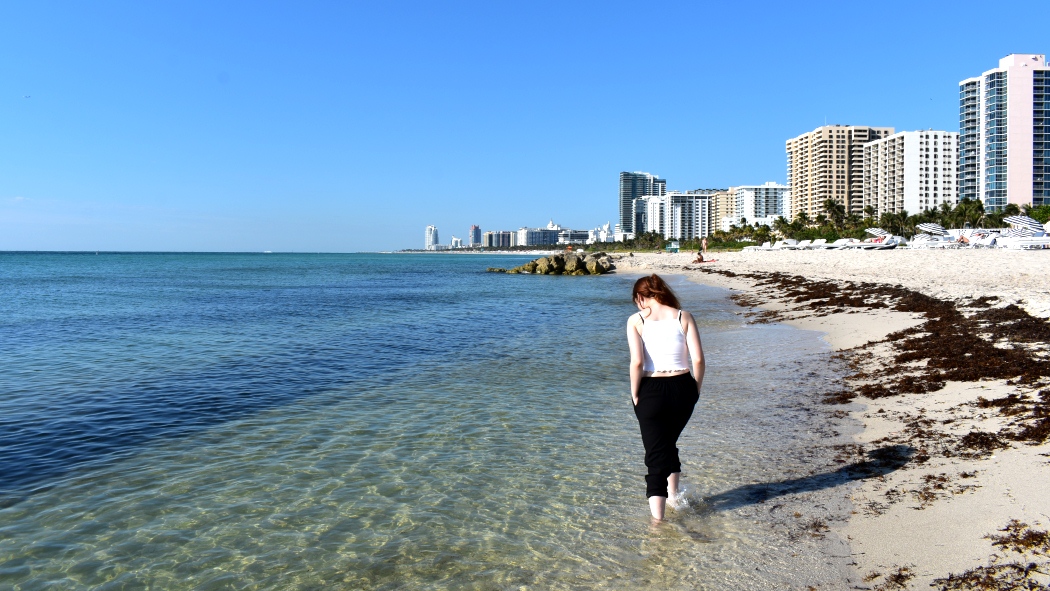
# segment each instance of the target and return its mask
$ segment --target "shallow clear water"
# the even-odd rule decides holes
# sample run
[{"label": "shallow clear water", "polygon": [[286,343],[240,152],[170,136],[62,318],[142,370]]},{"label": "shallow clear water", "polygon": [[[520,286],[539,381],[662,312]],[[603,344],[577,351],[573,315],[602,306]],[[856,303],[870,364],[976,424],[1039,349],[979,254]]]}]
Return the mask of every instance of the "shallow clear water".
[{"label": "shallow clear water", "polygon": [[817,334],[776,326],[746,326],[722,291],[674,280],[685,307],[699,318],[709,365],[704,393],[680,443],[690,506],[672,514],[667,524],[651,527],[644,495],[643,453],[629,399],[624,321],[632,311],[629,276],[581,277],[510,276],[484,273],[485,267],[516,265],[515,257],[438,255],[0,254],[0,438],[0,588],[316,589],[576,588],[761,589],[841,582],[845,565],[822,540],[793,531],[778,514],[797,510],[808,516],[840,493],[829,490],[770,495],[770,484],[823,470],[824,419],[810,399],[837,375]]}]

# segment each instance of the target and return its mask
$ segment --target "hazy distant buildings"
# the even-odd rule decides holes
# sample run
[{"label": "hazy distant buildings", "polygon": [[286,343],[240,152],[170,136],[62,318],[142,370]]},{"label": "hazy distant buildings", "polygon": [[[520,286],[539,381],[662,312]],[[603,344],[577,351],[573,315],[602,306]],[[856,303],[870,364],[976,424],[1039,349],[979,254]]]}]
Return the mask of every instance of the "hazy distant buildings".
[{"label": "hazy distant buildings", "polygon": [[1050,204],[1050,69],[1043,54],[1013,54],[999,60],[999,67],[960,82],[960,138],[959,189],[960,197],[983,201],[987,210],[1000,209],[1009,203],[1037,205]]},{"label": "hazy distant buildings", "polygon": [[791,211],[793,215],[804,212],[811,220],[824,211],[823,204],[827,199],[832,199],[844,206],[847,213],[861,214],[863,207],[863,147],[865,143],[894,134],[894,128],[857,126],[827,125],[786,141],[788,186],[791,190]]},{"label": "hazy distant buildings", "polygon": [[439,243],[438,228],[433,225],[427,225],[425,233],[425,237],[424,250],[436,250]]},{"label": "hazy distant buildings", "polygon": [[532,246],[551,245],[559,243],[559,232],[563,229],[551,220],[548,224],[546,228],[520,228],[517,232],[517,245],[524,246]]},{"label": "hazy distant buildings", "polygon": [[640,216],[644,214],[645,203],[639,201],[642,197],[655,196],[663,196],[666,192],[666,180],[646,172],[621,172],[619,188],[619,222],[616,228],[617,233],[626,234],[632,234],[639,231]]},{"label": "hazy distant buildings", "polygon": [[463,241],[459,238],[454,236],[451,238],[450,249],[458,249],[463,247]]},{"label": "hazy distant buildings", "polygon": [[505,231],[491,231],[483,233],[481,246],[489,248],[508,248],[517,244],[517,237],[515,232]]},{"label": "hazy distant buildings", "polygon": [[871,207],[876,217],[888,212],[897,213],[904,211],[913,214],[938,207],[944,203],[954,207],[958,200],[957,178],[959,134],[955,132],[926,130],[900,132],[864,145],[863,188],[863,208]]},{"label": "hazy distant buildings", "polygon": [[610,228],[611,224],[608,222],[604,225],[588,231],[587,244],[614,242],[614,233]]},{"label": "hazy distant buildings", "polygon": [[482,235],[480,227],[477,225],[471,225],[470,228],[467,240],[468,240],[468,246],[473,247],[477,247],[481,245],[482,239]]},{"label": "hazy distant buildings", "polygon": [[751,186],[741,186],[733,188],[735,206],[734,223],[739,223],[741,219],[747,224],[759,224],[771,226],[774,220],[778,217],[785,216],[785,199],[789,200],[791,191],[788,187],[774,182],[767,182],[763,185]]}]

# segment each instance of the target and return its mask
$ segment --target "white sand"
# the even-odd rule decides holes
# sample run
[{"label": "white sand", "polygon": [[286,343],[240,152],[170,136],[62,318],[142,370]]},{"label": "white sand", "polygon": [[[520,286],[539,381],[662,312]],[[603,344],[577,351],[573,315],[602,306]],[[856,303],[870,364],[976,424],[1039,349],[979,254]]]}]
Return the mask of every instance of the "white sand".
[{"label": "white sand", "polygon": [[[969,298],[993,295],[1010,302],[1023,302],[1023,307],[1033,316],[1050,317],[1050,250],[1028,251],[995,249],[929,250],[896,249],[887,251],[836,250],[708,253],[718,261],[701,265],[690,265],[696,253],[658,254],[637,254],[633,257],[618,257],[617,265],[622,270],[682,273],[686,267],[708,266],[740,273],[759,272],[781,272],[799,275],[813,279],[884,283],[903,287],[943,299]],[[721,281],[713,277],[702,282]]]},{"label": "white sand", "polygon": [[[1016,445],[983,459],[933,457],[924,464],[911,464],[886,476],[863,481],[844,492],[854,504],[854,515],[838,533],[849,541],[857,566],[857,589],[879,588],[886,576],[906,566],[914,576],[903,588],[927,590],[934,579],[986,564],[994,550],[987,537],[1015,518],[1043,530],[1050,529],[1050,445]],[[752,291],[752,282],[742,277],[731,278],[695,270],[703,265],[739,273],[779,272],[822,280],[846,280],[897,285],[942,299],[965,299],[991,295],[1021,306],[1034,316],[1050,317],[1050,251],[961,250],[956,251],[896,250],[892,251],[809,251],[710,253],[716,262],[692,266],[695,253],[665,254],[638,254],[615,261],[620,272],[651,272],[684,275],[698,282],[746,292]],[[938,392],[870,400],[858,398],[851,416],[864,426],[855,439],[861,445],[900,435],[917,416],[933,420],[936,430],[961,436],[973,430],[996,431],[1004,419],[993,410],[982,410],[971,404],[979,397],[994,399],[1024,390],[999,380],[972,383],[950,383]],[[838,351],[884,339],[889,333],[923,323],[923,315],[885,310],[867,310],[860,313],[837,313],[817,318],[806,312],[788,312],[789,324],[826,333],[825,338]],[[889,344],[874,345],[875,363],[885,363],[890,352]],[[942,488],[932,488],[926,478],[948,477]],[[762,307],[782,311],[790,306],[774,300]],[[762,296],[769,297],[769,287],[762,287]]]}]

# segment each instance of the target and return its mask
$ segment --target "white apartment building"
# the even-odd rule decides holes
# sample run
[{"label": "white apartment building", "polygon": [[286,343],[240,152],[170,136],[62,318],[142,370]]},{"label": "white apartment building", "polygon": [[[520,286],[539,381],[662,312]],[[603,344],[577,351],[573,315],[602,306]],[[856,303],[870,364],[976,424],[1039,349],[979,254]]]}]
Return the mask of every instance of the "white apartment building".
[{"label": "white apartment building", "polygon": [[650,196],[637,200],[644,203],[645,208],[637,208],[637,226],[648,232],[659,232],[665,239],[674,240],[696,239],[709,236],[713,230],[711,226],[712,214],[712,198],[716,190],[701,189],[694,191],[670,191],[661,196]]},{"label": "white apartment building", "polygon": [[463,247],[463,241],[459,238],[454,236],[451,238],[450,249],[458,249]]},{"label": "white apartment building", "polygon": [[614,234],[610,227],[612,222],[607,222],[607,223],[594,229],[588,231],[587,244],[602,243],[610,242],[614,241]]},{"label": "white apartment building", "polygon": [[643,197],[654,196],[663,196],[666,192],[666,180],[647,172],[625,172],[620,172],[619,187],[619,209],[620,217],[616,232],[627,233],[638,233],[643,231],[638,224],[638,217],[641,212],[641,205],[637,201]]},{"label": "white apartment building", "polygon": [[900,132],[864,145],[863,174],[863,208],[873,207],[875,218],[887,212],[896,213],[903,211],[913,214],[939,207],[943,202],[953,206],[959,201],[958,181],[959,133],[955,132],[928,130]]},{"label": "white apartment building", "polygon": [[546,228],[532,228],[522,227],[516,231],[516,245],[523,246],[550,245],[559,243],[559,233],[562,229],[560,225],[556,224],[551,219]]},{"label": "white apartment building", "polygon": [[757,223],[771,226],[773,220],[781,216],[787,217],[784,208],[785,199],[790,200],[790,189],[786,186],[771,182],[766,182],[765,184],[756,186],[740,186],[734,188],[736,210],[734,222],[738,224],[742,218],[750,225]]},{"label": "white apartment building", "polygon": [[1035,205],[1050,204],[1050,69],[1045,54],[1013,54],[999,60],[999,67],[960,82],[960,141],[959,188],[960,198],[980,199],[988,211],[1001,209],[1009,203]]},{"label": "white apartment building", "polygon": [[427,225],[425,232],[425,237],[424,250],[436,250],[439,243],[438,228],[433,225]]}]

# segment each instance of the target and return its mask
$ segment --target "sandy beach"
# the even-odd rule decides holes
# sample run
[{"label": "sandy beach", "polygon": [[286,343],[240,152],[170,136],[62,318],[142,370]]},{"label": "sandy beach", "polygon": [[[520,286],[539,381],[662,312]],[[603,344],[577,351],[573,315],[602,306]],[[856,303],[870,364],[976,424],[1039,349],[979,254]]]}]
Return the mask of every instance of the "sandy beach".
[{"label": "sandy beach", "polygon": [[826,333],[825,338],[854,373],[829,392],[814,392],[814,403],[827,405],[830,416],[862,426],[852,444],[842,447],[840,462],[860,462],[892,449],[896,468],[868,477],[861,474],[842,492],[853,505],[852,515],[831,529],[849,543],[855,567],[854,589],[1042,589],[1050,579],[1050,422],[1050,275],[1046,271],[1050,252],[989,250],[957,251],[897,250],[889,251],[803,251],[710,253],[715,262],[691,265],[696,253],[616,255],[618,271],[683,275],[695,281],[728,289],[751,322],[781,322]]}]

